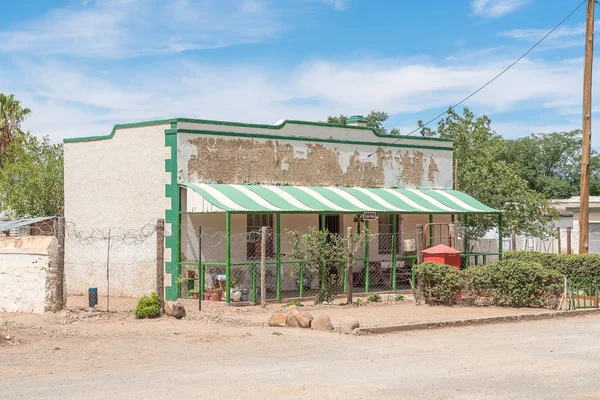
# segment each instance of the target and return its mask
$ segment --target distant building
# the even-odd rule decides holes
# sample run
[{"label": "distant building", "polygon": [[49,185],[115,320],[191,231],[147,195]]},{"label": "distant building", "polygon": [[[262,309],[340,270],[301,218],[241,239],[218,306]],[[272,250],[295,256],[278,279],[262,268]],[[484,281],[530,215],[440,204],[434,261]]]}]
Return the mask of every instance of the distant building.
[{"label": "distant building", "polygon": [[56,217],[42,217],[14,220],[7,219],[3,214],[0,214],[0,236],[18,237],[23,236],[54,235],[54,226]]},{"label": "distant building", "polygon": [[[557,223],[557,227],[561,229],[561,249],[566,249],[566,235],[567,228],[571,228],[571,233],[572,253],[579,253],[579,240],[580,232],[579,228],[580,212],[580,196],[574,196],[568,199],[558,199],[550,200],[550,204],[556,208],[560,215],[560,217]],[[600,196],[589,196],[589,253],[600,253]]]}]

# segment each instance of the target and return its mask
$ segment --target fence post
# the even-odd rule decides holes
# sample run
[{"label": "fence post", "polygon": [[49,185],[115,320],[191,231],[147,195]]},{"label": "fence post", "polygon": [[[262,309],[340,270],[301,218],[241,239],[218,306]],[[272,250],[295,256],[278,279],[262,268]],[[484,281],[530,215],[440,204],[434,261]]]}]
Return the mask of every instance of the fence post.
[{"label": "fence post", "polygon": [[198,242],[199,250],[198,248],[199,270],[199,275],[198,279],[199,285],[198,291],[199,295],[199,311],[201,311],[202,301],[204,297],[205,275],[203,270],[202,261],[202,228],[203,227],[199,226],[198,231]]},{"label": "fence post", "polygon": [[557,227],[557,243],[558,249],[557,254],[561,254],[561,231],[560,227]]},{"label": "fence post", "polygon": [[423,233],[424,228],[423,224],[417,224],[416,227],[416,240],[415,247],[417,258],[417,264],[419,264],[423,263],[423,256],[422,252],[424,249],[424,240],[423,236],[424,232]]},{"label": "fence post", "polygon": [[571,245],[571,239],[572,227],[567,227],[566,229],[567,253],[567,254],[571,254],[572,250]]},{"label": "fence post", "polygon": [[348,245],[348,262],[346,275],[347,297],[347,304],[352,304],[353,300],[353,269],[354,259],[353,261],[354,252],[353,227],[347,227]]},{"label": "fence post", "polygon": [[366,237],[365,248],[365,293],[369,293],[370,258],[370,239],[369,220],[365,220],[365,233]]},{"label": "fence post", "polygon": [[156,291],[158,296],[160,313],[161,315],[164,314],[164,219],[158,219],[156,227],[156,246],[157,251],[156,262]]},{"label": "fence post", "polygon": [[266,290],[267,292],[266,283],[266,245],[267,227],[261,227],[261,278],[260,276],[261,284],[261,307],[264,308],[266,307]]},{"label": "fence post", "polygon": [[64,285],[65,252],[65,217],[58,217],[55,223],[56,225],[55,233],[58,241],[58,264],[56,280],[57,280],[56,289],[56,296],[55,311],[63,309],[66,304]]},{"label": "fence post", "polygon": [[397,256],[397,214],[392,214],[392,290],[396,292],[397,286],[397,270],[396,272]]}]

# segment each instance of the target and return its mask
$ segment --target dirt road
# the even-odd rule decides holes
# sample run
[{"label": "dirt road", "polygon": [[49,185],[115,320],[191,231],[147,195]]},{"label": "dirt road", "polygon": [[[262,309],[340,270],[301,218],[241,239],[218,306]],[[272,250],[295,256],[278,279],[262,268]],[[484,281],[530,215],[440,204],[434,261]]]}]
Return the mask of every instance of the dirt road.
[{"label": "dirt road", "polygon": [[210,324],[204,321],[163,319],[152,321],[137,321],[129,317],[94,318],[62,325],[55,315],[19,316],[0,314],[0,329],[8,330],[20,344],[0,346],[0,399],[130,399],[179,398],[260,399],[289,398],[314,399],[386,399],[409,398],[437,399],[544,398],[600,398],[598,327],[600,316],[594,316],[512,324],[401,333],[384,336],[358,337],[288,328],[238,327]]}]

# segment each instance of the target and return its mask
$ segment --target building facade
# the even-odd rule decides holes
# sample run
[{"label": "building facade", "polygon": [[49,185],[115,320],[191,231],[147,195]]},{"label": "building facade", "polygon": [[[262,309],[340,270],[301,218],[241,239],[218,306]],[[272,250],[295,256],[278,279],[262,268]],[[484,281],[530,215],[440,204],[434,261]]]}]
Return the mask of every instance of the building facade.
[{"label": "building facade", "polygon": [[[310,227],[324,227],[333,232],[345,232],[348,226],[358,227],[361,212],[376,211],[380,217],[369,225],[369,231],[375,233],[415,232],[417,224],[448,224],[453,214],[499,213],[452,189],[452,141],[446,139],[381,135],[367,127],[363,117],[352,117],[345,126],[299,121],[282,121],[274,125],[246,124],[181,118],[116,126],[108,136],[65,139],[65,219],[79,230],[86,231],[116,227],[135,230],[164,217],[168,234],[165,241],[165,274],[166,298],[174,299],[182,295],[182,277],[185,266],[198,264],[199,256],[209,268],[211,262],[227,271],[227,294],[231,285],[229,271],[237,264],[256,261],[253,247],[247,243],[232,243],[231,236],[251,238],[251,233],[262,226],[270,226],[278,236],[273,262],[277,269],[277,291],[294,285],[294,280],[279,276],[290,244],[281,239],[287,231],[307,232]],[[147,258],[141,257],[132,264],[130,273],[152,280],[154,259],[151,253]],[[373,242],[364,268],[389,257],[390,251]],[[78,242],[67,237],[65,252],[66,265],[76,264]],[[398,260],[395,255],[404,244],[394,242],[393,270]],[[71,290],[82,290],[82,286],[72,281]]]}]

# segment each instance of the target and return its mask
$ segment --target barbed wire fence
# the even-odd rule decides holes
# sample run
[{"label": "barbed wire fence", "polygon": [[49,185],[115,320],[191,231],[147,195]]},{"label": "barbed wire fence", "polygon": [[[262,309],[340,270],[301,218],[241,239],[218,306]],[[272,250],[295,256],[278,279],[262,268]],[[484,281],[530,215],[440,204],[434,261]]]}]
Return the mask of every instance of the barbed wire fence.
[{"label": "barbed wire fence", "polygon": [[[156,219],[138,229],[125,229],[114,227],[100,229],[82,230],[72,223],[66,222],[64,228],[64,260],[63,297],[66,308],[89,307],[94,306],[97,310],[108,311],[132,311],[141,297],[156,291],[162,299],[163,292],[163,282],[164,254],[160,254],[164,246],[164,237],[170,233],[165,230],[164,220]],[[56,232],[60,244],[62,232]]]}]

